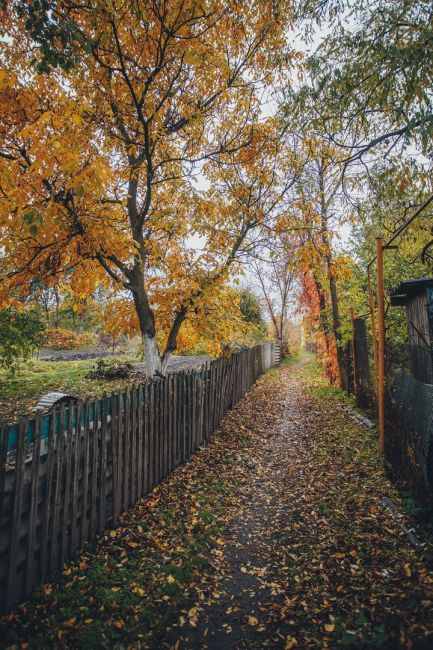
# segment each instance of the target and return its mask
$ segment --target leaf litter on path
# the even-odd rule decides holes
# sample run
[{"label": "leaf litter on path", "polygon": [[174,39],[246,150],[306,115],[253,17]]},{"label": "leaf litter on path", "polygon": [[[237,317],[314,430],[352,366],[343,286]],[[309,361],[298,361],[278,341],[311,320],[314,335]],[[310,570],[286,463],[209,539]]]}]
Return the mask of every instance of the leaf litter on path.
[{"label": "leaf litter on path", "polygon": [[288,366],[266,374],[227,417],[206,448],[200,450],[131,511],[124,514],[119,529],[105,533],[94,552],[84,552],[78,560],[66,567],[60,580],[44,584],[30,601],[2,620],[4,647],[115,648],[320,648],[433,648],[433,574],[422,557],[409,543],[400,527],[381,502],[388,495],[398,504],[398,494],[386,477],[377,448],[377,434],[347,416],[347,405],[337,393],[323,389],[324,381],[305,364]]}]

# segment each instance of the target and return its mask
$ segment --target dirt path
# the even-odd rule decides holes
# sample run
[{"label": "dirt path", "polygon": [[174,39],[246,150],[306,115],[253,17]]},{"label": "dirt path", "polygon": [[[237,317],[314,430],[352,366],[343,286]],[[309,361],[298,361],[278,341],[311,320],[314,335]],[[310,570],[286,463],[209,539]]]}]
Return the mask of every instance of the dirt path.
[{"label": "dirt path", "polygon": [[120,528],[103,536],[95,552],[85,553],[67,568],[60,580],[45,584],[24,607],[0,623],[0,648],[169,648],[179,649],[289,648],[433,648],[433,573],[423,550],[415,551],[381,502],[384,495],[392,498],[401,510],[400,498],[386,477],[377,450],[377,433],[357,423],[350,405],[319,376],[309,356],[304,361],[267,373],[227,417],[208,445],[176,471],[131,512],[124,515]]},{"label": "dirt path", "polygon": [[432,578],[420,554],[416,555],[381,505],[381,495],[397,497],[383,473],[375,451],[377,444],[374,434],[356,424],[351,406],[325,387],[321,379],[311,374],[311,365],[304,363],[285,370],[274,387],[274,403],[260,419],[260,426],[251,449],[251,481],[243,487],[241,516],[234,518],[226,531],[223,562],[213,590],[202,593],[192,609],[192,615],[173,629],[164,641],[165,647],[186,648],[253,648],[332,647],[339,645],[358,648],[407,646],[433,648],[432,621]]},{"label": "dirt path", "polygon": [[281,645],[281,640],[285,640],[288,632],[287,625],[281,626],[274,616],[275,610],[281,610],[284,600],[283,584],[288,568],[286,558],[281,558],[278,549],[287,544],[288,539],[286,493],[292,489],[298,477],[287,469],[300,451],[297,423],[306,416],[303,392],[297,375],[288,378],[286,389],[283,394],[278,395],[269,412],[278,410],[278,416],[271,419],[271,426],[252,448],[253,453],[249,463],[252,470],[251,481],[243,487],[244,492],[241,501],[241,516],[233,518],[225,533],[223,552],[225,561],[221,566],[221,574],[216,577],[216,585],[203,604],[198,601],[199,616],[183,629],[175,628],[165,641],[165,645],[194,648],[206,647],[210,649],[239,647],[258,648],[263,647],[264,642]]}]

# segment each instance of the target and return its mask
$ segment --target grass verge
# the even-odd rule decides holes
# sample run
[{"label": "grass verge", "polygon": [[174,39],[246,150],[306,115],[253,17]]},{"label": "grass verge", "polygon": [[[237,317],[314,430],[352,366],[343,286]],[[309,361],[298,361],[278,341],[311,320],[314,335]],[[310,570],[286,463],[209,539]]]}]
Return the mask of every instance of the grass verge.
[{"label": "grass verge", "polygon": [[95,362],[95,359],[87,360],[48,362],[37,360],[33,360],[23,363],[15,373],[0,370],[0,421],[12,420],[19,414],[28,413],[34,407],[41,395],[51,390],[57,390],[67,392],[82,398],[89,396],[99,397],[105,392],[114,392],[124,389],[129,384],[131,380],[115,380],[111,381],[88,379],[86,375]]}]

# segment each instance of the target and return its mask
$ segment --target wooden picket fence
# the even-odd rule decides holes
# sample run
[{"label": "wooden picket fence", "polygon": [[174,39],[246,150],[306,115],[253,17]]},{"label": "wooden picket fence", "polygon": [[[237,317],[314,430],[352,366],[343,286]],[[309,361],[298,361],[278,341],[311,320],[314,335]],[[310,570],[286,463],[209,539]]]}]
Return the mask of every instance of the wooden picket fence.
[{"label": "wooden picket fence", "polygon": [[87,542],[92,542],[106,529],[116,526],[121,512],[131,507],[204,443],[218,426],[222,418],[241,398],[261,374],[274,365],[274,345],[267,343],[233,355],[229,358],[212,361],[199,371],[186,371],[168,375],[164,380],[149,381],[134,385],[124,392],[105,396],[101,399],[74,400],[48,412],[21,419],[17,424],[4,426],[0,433],[0,613],[4,613],[19,601],[29,596],[34,586],[50,573],[57,572],[70,557]]}]

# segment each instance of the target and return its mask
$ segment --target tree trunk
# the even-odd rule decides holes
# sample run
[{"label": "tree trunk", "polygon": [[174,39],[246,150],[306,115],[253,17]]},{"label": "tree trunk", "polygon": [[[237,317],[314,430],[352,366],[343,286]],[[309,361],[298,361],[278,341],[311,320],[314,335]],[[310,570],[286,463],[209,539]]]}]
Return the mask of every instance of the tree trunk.
[{"label": "tree trunk", "polygon": [[164,376],[165,375],[167,371],[169,361],[172,355],[172,351],[165,351],[162,357],[161,362],[161,372]]},{"label": "tree trunk", "polygon": [[129,286],[132,293],[141,333],[144,368],[145,372],[149,377],[153,377],[156,372],[161,372],[161,359],[158,344],[156,338],[155,321],[153,312],[151,308],[146,294],[142,272],[138,265],[130,272],[131,278]]},{"label": "tree trunk", "polygon": [[332,383],[332,374],[330,364],[331,351],[329,339],[329,331],[327,319],[326,314],[326,301],[325,292],[321,282],[320,281],[315,272],[313,272],[313,278],[319,300],[319,310],[320,328],[323,334],[326,347],[328,361],[326,371],[326,373]]},{"label": "tree trunk", "polygon": [[142,342],[145,372],[149,377],[153,377],[156,372],[162,372],[162,367],[158,344],[155,336],[151,336],[142,332]]},{"label": "tree trunk", "polygon": [[332,268],[333,258],[328,228],[328,208],[325,195],[326,191],[325,177],[326,167],[323,162],[319,167],[319,183],[321,214],[322,239],[327,249],[327,253],[325,256],[328,275],[331,301],[332,321],[332,328],[335,342],[340,382],[341,387],[347,391],[348,381],[344,350],[341,337],[341,324],[339,312],[338,296],[336,278]]},{"label": "tree trunk", "polygon": [[56,285],[54,288],[55,301],[56,305],[55,310],[55,327],[59,329],[60,323],[60,299],[59,295],[58,288]]},{"label": "tree trunk", "polygon": [[49,309],[48,300],[43,302],[45,312],[46,322],[47,327],[50,327],[50,318]]}]

